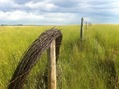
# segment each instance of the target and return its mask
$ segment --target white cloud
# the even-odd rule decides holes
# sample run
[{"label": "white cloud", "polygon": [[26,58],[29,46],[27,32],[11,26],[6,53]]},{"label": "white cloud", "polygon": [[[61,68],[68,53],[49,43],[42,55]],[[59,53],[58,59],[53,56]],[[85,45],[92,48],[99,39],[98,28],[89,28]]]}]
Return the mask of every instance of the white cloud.
[{"label": "white cloud", "polygon": [[7,3],[8,4],[14,3],[15,5],[14,0],[0,0],[0,5],[4,4],[5,7]]},{"label": "white cloud", "polygon": [[57,8],[57,6],[55,4],[47,2],[43,1],[45,2],[34,2],[32,1],[27,3],[26,2],[25,6],[30,8],[33,9],[44,9],[49,11],[50,10]]},{"label": "white cloud", "polygon": [[7,21],[11,22],[9,21],[14,22],[18,21],[16,22],[19,23],[23,23],[20,21],[25,21],[27,25],[28,24],[31,24],[31,22],[35,22],[33,23],[40,22],[36,24],[44,24],[45,21],[45,24],[61,24],[65,23],[63,24],[75,22],[76,21],[77,23],[77,19],[79,16],[77,14],[73,13],[44,13],[40,14],[35,12],[29,12],[21,11],[17,10],[17,11],[8,12],[4,12],[0,11],[0,17],[1,21]]},{"label": "white cloud", "polygon": [[110,12],[115,15],[118,15],[119,17],[119,1],[114,2],[110,3],[109,7],[110,6],[111,7]]},{"label": "white cloud", "polygon": [[0,3],[3,3],[12,1],[14,0],[0,0]]},{"label": "white cloud", "polygon": [[10,10],[8,9],[15,8],[21,8],[22,6],[22,5],[15,3],[14,0],[0,0],[0,7],[4,8]]},{"label": "white cloud", "polygon": [[31,12],[28,13],[24,11],[20,11],[16,10],[18,11],[6,12],[4,12],[0,11],[0,19],[3,20],[12,20],[10,21],[22,20],[26,19],[27,20],[32,20],[43,19],[43,16],[31,13]]},{"label": "white cloud", "polygon": [[113,8],[109,10],[111,14],[112,12],[113,16],[118,16],[119,19],[119,8]]}]

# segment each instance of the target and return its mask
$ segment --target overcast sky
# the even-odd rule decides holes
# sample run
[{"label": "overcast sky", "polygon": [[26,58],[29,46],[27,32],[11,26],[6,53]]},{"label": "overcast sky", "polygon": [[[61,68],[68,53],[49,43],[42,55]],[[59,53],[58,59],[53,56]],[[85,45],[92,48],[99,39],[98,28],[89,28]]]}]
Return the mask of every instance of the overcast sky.
[{"label": "overcast sky", "polygon": [[38,25],[57,24],[79,24],[80,22],[80,18],[83,17],[84,17],[85,21],[87,21],[93,23],[119,23],[119,0],[0,0],[0,24],[34,24]]}]

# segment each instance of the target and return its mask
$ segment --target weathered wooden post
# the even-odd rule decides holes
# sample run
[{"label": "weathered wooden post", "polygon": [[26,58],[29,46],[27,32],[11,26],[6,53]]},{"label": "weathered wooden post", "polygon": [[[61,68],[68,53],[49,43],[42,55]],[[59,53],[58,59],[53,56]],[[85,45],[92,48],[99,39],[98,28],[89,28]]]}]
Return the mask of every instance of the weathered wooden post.
[{"label": "weathered wooden post", "polygon": [[83,16],[81,19],[81,23],[80,34],[80,38],[82,42],[83,39]]},{"label": "weathered wooden post", "polygon": [[56,44],[54,39],[51,44],[49,49],[48,50],[48,89],[56,89]]},{"label": "weathered wooden post", "polygon": [[88,22],[86,21],[86,31],[88,27],[87,23],[88,25]]}]

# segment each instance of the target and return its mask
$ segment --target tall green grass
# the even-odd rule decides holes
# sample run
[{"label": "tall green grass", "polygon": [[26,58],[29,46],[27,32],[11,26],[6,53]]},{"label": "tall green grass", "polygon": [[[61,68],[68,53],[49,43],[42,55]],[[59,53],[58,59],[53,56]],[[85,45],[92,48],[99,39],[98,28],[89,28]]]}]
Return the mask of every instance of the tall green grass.
[{"label": "tall green grass", "polygon": [[[63,38],[58,63],[58,67],[59,67],[57,71],[58,73],[57,88],[60,89],[118,89],[119,87],[118,85],[119,83],[118,79],[119,75],[119,25],[96,25],[88,26],[88,27],[87,31],[84,27],[84,37],[82,42],[80,42],[80,26],[78,25],[74,25],[70,26],[56,26],[56,28],[60,29],[63,34]],[[45,30],[49,30],[52,26],[24,26],[20,27],[16,26],[17,27],[11,26],[2,26],[4,27],[0,27],[0,89],[6,89],[9,83],[9,81],[18,63],[20,58],[24,52],[33,41]],[[25,82],[24,89],[40,89],[37,87],[45,87],[45,85],[42,76],[44,76],[44,72],[47,65],[47,54],[45,51],[44,53],[37,64],[36,65],[31,71],[26,81]]]}]

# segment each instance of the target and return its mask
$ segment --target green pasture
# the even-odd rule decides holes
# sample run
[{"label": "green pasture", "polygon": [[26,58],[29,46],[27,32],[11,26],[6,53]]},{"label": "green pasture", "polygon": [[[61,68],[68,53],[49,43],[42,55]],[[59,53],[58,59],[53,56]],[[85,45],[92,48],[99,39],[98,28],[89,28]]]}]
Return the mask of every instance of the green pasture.
[{"label": "green pasture", "polygon": [[[80,36],[80,26],[78,25],[56,26],[55,28],[60,29],[63,34],[63,38],[61,46],[59,58],[57,66],[58,66],[57,73],[58,73],[57,78],[58,78],[57,83],[57,89],[119,89],[119,25],[98,25],[100,24],[95,25],[91,24],[93,25],[87,27],[84,25],[83,41],[81,43]],[[0,89],[7,89],[7,87],[14,71],[20,60],[20,59],[25,51],[36,38],[44,31],[49,29],[53,27],[54,26],[0,26]],[[45,51],[34,68],[31,71],[26,80],[24,85],[24,89],[43,89],[46,87],[43,80],[42,76],[44,76],[44,72],[46,68],[47,64],[47,52]]]}]

